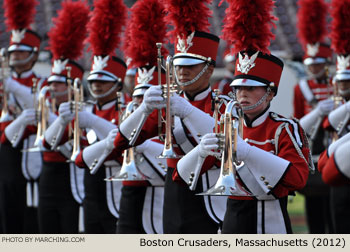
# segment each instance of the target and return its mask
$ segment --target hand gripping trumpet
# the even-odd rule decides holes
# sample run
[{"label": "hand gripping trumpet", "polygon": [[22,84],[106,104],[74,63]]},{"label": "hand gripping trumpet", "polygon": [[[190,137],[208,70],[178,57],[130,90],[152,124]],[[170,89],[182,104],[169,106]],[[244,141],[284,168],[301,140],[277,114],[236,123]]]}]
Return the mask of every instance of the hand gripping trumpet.
[{"label": "hand gripping trumpet", "polygon": [[79,78],[75,78],[74,81],[73,87],[74,99],[74,111],[75,115],[73,133],[73,146],[71,158],[67,161],[70,162],[75,162],[76,157],[77,157],[81,150],[80,143],[81,134],[81,130],[79,127],[79,111],[82,104],[84,98],[83,93],[83,86]]},{"label": "hand gripping trumpet", "polygon": [[[123,157],[123,163],[120,171],[119,174],[106,179],[106,181],[142,181],[147,180],[147,177],[141,173],[137,167],[135,160],[134,149],[134,147],[131,147],[131,148],[124,150]],[[123,119],[124,120],[134,111],[135,111],[138,106],[137,102],[132,101],[127,105]]]},{"label": "hand gripping trumpet", "polygon": [[220,174],[219,178],[214,186],[210,188],[206,191],[197,195],[229,196],[251,196],[253,195],[240,185],[236,178],[237,170],[238,169],[244,166],[244,162],[237,160],[237,140],[238,134],[242,136],[243,126],[243,112],[241,107],[237,101],[231,100],[226,107],[225,113],[222,115],[220,124],[223,126],[223,133],[218,134],[220,140],[219,147],[222,151],[221,162]]},{"label": "hand gripping trumpet", "polygon": [[8,70],[9,68],[8,57],[5,48],[1,48],[0,54],[1,64],[1,78],[3,91],[2,102],[2,108],[0,122],[7,122],[12,120],[13,119],[10,115],[8,105],[8,95],[6,91],[4,89],[4,83],[9,74]]},{"label": "hand gripping trumpet", "polygon": [[[49,112],[50,110],[47,104],[47,93],[52,91],[52,90],[49,86],[45,86],[43,87],[42,87],[38,95],[37,102],[34,102],[34,104],[37,104],[37,109],[36,113],[37,119],[37,129],[36,138],[34,142],[34,146],[31,148],[22,151],[32,152],[49,151],[43,145],[44,134],[47,128],[48,124]],[[54,98],[51,99],[54,100]]]}]

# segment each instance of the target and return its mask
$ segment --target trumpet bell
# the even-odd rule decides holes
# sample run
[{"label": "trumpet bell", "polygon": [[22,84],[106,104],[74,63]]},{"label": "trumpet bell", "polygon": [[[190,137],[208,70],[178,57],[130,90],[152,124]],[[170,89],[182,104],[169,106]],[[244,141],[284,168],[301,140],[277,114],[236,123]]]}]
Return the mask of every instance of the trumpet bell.
[{"label": "trumpet bell", "polygon": [[12,121],[10,120],[13,120],[13,117],[8,113],[2,113],[1,117],[0,118],[0,123]]},{"label": "trumpet bell", "polygon": [[134,162],[132,162],[126,165],[123,165],[118,175],[115,175],[105,179],[105,181],[144,181],[148,179],[148,177],[139,172]]},{"label": "trumpet bell", "polygon": [[181,156],[177,154],[176,154],[171,145],[168,148],[165,144],[164,146],[165,146],[163,150],[161,155],[157,157],[160,158],[164,159],[171,158],[181,158]]},{"label": "trumpet bell", "polygon": [[[198,195],[207,196],[230,196],[249,197],[254,196],[242,186],[239,184],[233,172],[229,172],[228,174],[221,174],[215,185],[207,190],[207,191],[200,193],[196,194]],[[244,165],[243,161],[237,168],[244,166]]]},{"label": "trumpet bell", "polygon": [[75,151],[74,151],[71,156],[70,159],[66,160],[67,163],[74,163],[76,159],[80,152],[80,149],[79,149]]},{"label": "trumpet bell", "polygon": [[122,166],[120,171],[119,174],[113,176],[104,180],[108,181],[144,181],[148,179],[148,177],[147,177],[140,172],[136,165],[135,161],[134,152],[134,148],[130,148],[124,151],[124,157]]},{"label": "trumpet bell", "polygon": [[30,148],[26,149],[23,149],[22,152],[48,152],[52,150],[49,150],[42,146],[37,146],[35,147]]}]

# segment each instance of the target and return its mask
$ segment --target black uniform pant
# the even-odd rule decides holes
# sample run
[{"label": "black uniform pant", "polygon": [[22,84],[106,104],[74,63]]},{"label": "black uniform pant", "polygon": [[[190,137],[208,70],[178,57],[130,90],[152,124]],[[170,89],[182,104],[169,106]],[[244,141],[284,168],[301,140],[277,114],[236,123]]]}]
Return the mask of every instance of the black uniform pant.
[{"label": "black uniform pant", "polygon": [[[316,234],[333,233],[333,225],[331,216],[330,199],[330,187],[323,182],[322,178],[320,173],[316,170],[314,174],[310,174],[306,185],[303,189],[298,192],[303,194],[305,198],[305,210],[306,218],[308,229],[310,234]],[[314,166],[317,167],[317,163],[314,163]]]},{"label": "black uniform pant", "polygon": [[146,233],[143,227],[142,218],[143,208],[146,191],[148,187],[142,186],[122,186],[122,194],[120,202],[119,217],[117,224],[117,233],[122,234],[144,234]]},{"label": "black uniform pant", "polygon": [[104,181],[105,177],[106,179],[105,168],[101,167],[95,175],[91,175],[89,171],[85,169],[84,178],[85,197],[83,201],[84,215],[84,220],[85,232],[89,234],[115,234],[116,232],[117,218],[109,211],[107,202],[106,191],[106,181]]},{"label": "black uniform pant", "polygon": [[334,229],[335,233],[340,234],[350,234],[350,185],[344,185],[346,186],[332,187],[331,188],[331,209],[332,217],[334,225]]},{"label": "black uniform pant", "polygon": [[39,225],[40,233],[49,234],[74,234],[79,232],[79,205],[75,200],[71,192],[70,179],[70,169],[68,163],[43,162],[43,169],[40,180],[39,187],[40,194],[39,205]]},{"label": "black uniform pant", "polygon": [[[257,234],[258,222],[258,200],[237,200],[228,198],[226,212],[224,218],[222,232],[224,234]],[[289,217],[287,211],[287,197],[280,199],[280,204],[283,216],[284,216],[284,223],[280,224],[284,225],[287,233],[292,233],[291,225]],[[265,233],[263,223],[262,226],[262,232]],[[268,225],[268,223],[265,224]]]},{"label": "black uniform pant", "polygon": [[5,233],[17,234],[30,233],[38,233],[37,210],[26,206],[26,180],[22,174],[21,163],[22,158],[21,147],[15,148],[6,144],[0,144],[0,161],[1,159],[0,168],[0,216],[2,227],[2,232]]},{"label": "black uniform pant", "polygon": [[180,184],[172,180],[173,168],[168,168],[166,176],[164,192],[163,222],[163,227],[164,233],[185,234],[213,234],[218,233],[219,228],[219,224],[214,221],[208,214],[205,205],[203,197],[195,194],[203,192],[201,177],[198,181],[196,191],[191,191],[186,184]]}]

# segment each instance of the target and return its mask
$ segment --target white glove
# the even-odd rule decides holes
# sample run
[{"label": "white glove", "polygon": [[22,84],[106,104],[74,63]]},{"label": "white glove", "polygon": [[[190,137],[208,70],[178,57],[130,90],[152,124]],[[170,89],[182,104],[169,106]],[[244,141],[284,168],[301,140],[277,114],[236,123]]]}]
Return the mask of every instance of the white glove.
[{"label": "white glove", "polygon": [[185,98],[181,97],[177,94],[173,94],[170,99],[171,109],[171,114],[174,115],[179,116],[177,117],[183,118],[187,117],[193,110],[194,108]]},{"label": "white glove", "polygon": [[251,145],[250,145],[245,141],[238,135],[237,138],[237,159],[240,161],[244,161],[246,158],[248,154],[251,147]]},{"label": "white glove", "polygon": [[[219,139],[223,139],[220,141],[224,141],[224,137],[223,135],[218,137],[217,134],[213,133],[209,133],[209,134],[204,135],[199,145],[199,155],[203,158],[208,157],[206,156],[211,155],[217,157],[221,157],[221,152],[222,151],[218,152],[219,146],[218,141],[219,143]],[[239,135],[237,138],[237,159],[240,161],[244,161],[247,156],[249,152],[250,145],[243,140]]]},{"label": "white glove", "polygon": [[345,107],[346,105],[346,109],[349,113],[350,111],[350,101],[346,102]]},{"label": "white glove", "polygon": [[31,108],[23,110],[19,117],[15,120],[21,121],[22,124],[26,126],[29,125],[36,125],[37,122],[36,117],[36,110],[34,108]]},{"label": "white glove", "polygon": [[79,127],[82,128],[92,128],[91,126],[94,122],[94,114],[90,113],[92,112],[83,111],[79,111],[78,113],[79,117]]},{"label": "white glove", "polygon": [[141,153],[142,153],[147,150],[150,144],[149,144],[151,140],[146,140],[146,141],[139,145],[135,147],[136,152]]},{"label": "white glove", "polygon": [[8,77],[4,82],[4,88],[5,92],[8,92],[14,94],[14,95],[20,104],[23,108],[32,108],[34,107],[32,90],[31,88],[21,84],[17,81],[10,77]]},{"label": "white glove", "polygon": [[209,134],[205,134],[202,138],[199,145],[199,155],[203,158],[205,158],[210,155],[218,157],[220,157],[220,152],[218,152],[219,144],[218,145],[219,139],[215,133],[207,133]]},{"label": "white glove", "polygon": [[13,121],[6,127],[4,132],[7,139],[11,142],[13,147],[16,147],[21,140],[23,136],[25,129],[28,125],[36,125],[36,113],[35,109],[30,108],[32,109],[27,109],[23,110],[19,117],[18,117]]},{"label": "white glove", "polygon": [[317,105],[316,110],[317,110],[319,115],[322,116],[328,115],[333,109],[334,107],[334,101],[330,99],[326,99],[326,100],[319,101]]},{"label": "white glove", "polygon": [[66,125],[71,121],[72,121],[75,115],[74,114],[73,109],[71,109],[71,103],[69,102],[65,102],[61,104],[60,103],[59,110],[59,117],[64,125]]},{"label": "white glove", "polygon": [[164,98],[162,96],[162,90],[160,86],[158,84],[157,86],[153,86],[147,89],[147,90],[144,95],[143,100],[143,101],[140,106],[143,109],[144,113],[148,114],[152,113],[153,110],[157,109],[161,109],[165,107],[166,106],[166,102]]},{"label": "white glove", "polygon": [[79,120],[79,127],[82,128],[95,130],[94,131],[98,139],[102,139],[106,138],[108,134],[111,130],[116,128],[116,125],[111,122],[88,111],[80,111],[78,112]]},{"label": "white glove", "polygon": [[54,113],[50,111],[49,113],[48,120],[48,124],[50,125],[56,120],[58,116]]},{"label": "white glove", "polygon": [[19,83],[11,77],[7,77],[7,78],[4,82],[4,91],[7,92],[14,92],[19,85],[22,85]]},{"label": "white glove", "polygon": [[114,129],[109,132],[107,137],[106,138],[106,143],[105,141],[106,147],[106,149],[105,149],[107,153],[109,153],[115,148],[114,141],[119,131],[118,129]]}]

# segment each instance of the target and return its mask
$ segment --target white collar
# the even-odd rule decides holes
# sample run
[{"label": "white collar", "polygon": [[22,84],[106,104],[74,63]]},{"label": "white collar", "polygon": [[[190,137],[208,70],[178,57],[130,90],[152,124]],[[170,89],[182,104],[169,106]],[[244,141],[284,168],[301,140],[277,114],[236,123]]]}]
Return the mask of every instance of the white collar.
[{"label": "white collar", "polygon": [[107,110],[114,106],[115,106],[116,100],[112,100],[112,101],[106,103],[101,106],[98,106],[97,102],[96,105],[97,110]]},{"label": "white collar", "polygon": [[195,95],[196,96],[191,99],[187,96],[185,92],[184,91],[184,96],[187,100],[198,101],[205,99],[211,91],[212,91],[210,85],[207,89]]},{"label": "white collar", "polygon": [[17,74],[17,72],[13,71],[12,72],[12,77],[19,79],[20,78],[26,78],[30,77],[33,73],[33,71],[31,68],[30,70],[22,72],[23,73]]},{"label": "white collar", "polygon": [[[256,127],[260,125],[264,122],[265,122],[265,121],[268,116],[270,112],[270,108],[268,109],[262,114],[256,118],[252,120],[250,127]],[[245,120],[244,121],[244,125],[247,126]]]}]

